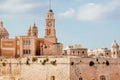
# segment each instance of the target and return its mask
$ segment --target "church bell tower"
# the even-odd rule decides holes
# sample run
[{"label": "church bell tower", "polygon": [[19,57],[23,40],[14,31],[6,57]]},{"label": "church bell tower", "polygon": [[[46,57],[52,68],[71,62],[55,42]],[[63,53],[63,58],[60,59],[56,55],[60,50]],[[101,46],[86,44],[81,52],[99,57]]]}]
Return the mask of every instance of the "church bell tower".
[{"label": "church bell tower", "polygon": [[45,34],[45,38],[48,42],[49,41],[53,43],[57,43],[56,33],[55,26],[54,12],[53,11],[51,8],[51,0],[50,2],[50,7],[48,13],[47,11],[46,21],[46,25]]}]

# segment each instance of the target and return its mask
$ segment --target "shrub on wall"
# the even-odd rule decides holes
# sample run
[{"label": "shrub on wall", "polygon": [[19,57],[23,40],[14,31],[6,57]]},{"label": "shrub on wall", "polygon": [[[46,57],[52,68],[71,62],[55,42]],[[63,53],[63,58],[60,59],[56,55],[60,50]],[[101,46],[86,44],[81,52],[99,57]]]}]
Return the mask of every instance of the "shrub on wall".
[{"label": "shrub on wall", "polygon": [[45,65],[46,61],[47,60],[42,60],[44,61],[40,61],[42,65]]},{"label": "shrub on wall", "polygon": [[109,61],[106,61],[106,65],[109,66]]},{"label": "shrub on wall", "polygon": [[32,62],[35,62],[39,59],[37,57],[33,57],[32,60]]},{"label": "shrub on wall", "polygon": [[91,60],[89,63],[89,66],[93,66],[94,64],[93,60],[92,62]]},{"label": "shrub on wall", "polygon": [[30,65],[29,61],[31,60],[28,58],[27,57],[26,64],[26,65]]},{"label": "shrub on wall", "polygon": [[71,61],[70,64],[71,66],[74,65],[74,62]]},{"label": "shrub on wall", "polygon": [[56,59],[55,61],[51,61],[52,66],[53,65],[56,65]]},{"label": "shrub on wall", "polygon": [[41,64],[44,65],[45,65],[45,64],[44,60]]},{"label": "shrub on wall", "polygon": [[46,59],[47,63],[49,60],[47,57]]},{"label": "shrub on wall", "polygon": [[1,64],[4,66],[6,66],[6,63],[4,62]]}]

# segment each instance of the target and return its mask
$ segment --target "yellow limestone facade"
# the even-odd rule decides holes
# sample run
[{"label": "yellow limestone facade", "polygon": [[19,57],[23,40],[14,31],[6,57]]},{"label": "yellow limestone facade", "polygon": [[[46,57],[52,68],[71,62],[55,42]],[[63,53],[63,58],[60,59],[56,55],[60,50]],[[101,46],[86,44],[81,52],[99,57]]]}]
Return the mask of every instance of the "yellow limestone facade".
[{"label": "yellow limestone facade", "polygon": [[45,57],[47,56],[44,56],[40,57],[34,57],[37,60],[33,60],[33,57],[26,58],[8,59],[6,59],[2,58],[0,62],[0,79],[3,80],[120,80],[120,60],[119,58],[115,59],[111,58],[82,58],[75,56],[53,56]]},{"label": "yellow limestone facade", "polygon": [[36,24],[33,24],[33,26],[30,26],[27,32],[27,35],[19,36],[17,36],[13,39],[9,38],[9,34],[5,28],[3,27],[3,23],[4,22],[0,21],[0,56],[8,58],[13,57],[20,57],[35,56],[52,55],[60,55],[62,52],[62,44],[60,43],[58,43],[56,35],[55,24],[55,22],[53,10],[50,9],[47,13],[46,18],[46,22],[45,33],[44,38],[39,38],[38,35],[38,28]]}]

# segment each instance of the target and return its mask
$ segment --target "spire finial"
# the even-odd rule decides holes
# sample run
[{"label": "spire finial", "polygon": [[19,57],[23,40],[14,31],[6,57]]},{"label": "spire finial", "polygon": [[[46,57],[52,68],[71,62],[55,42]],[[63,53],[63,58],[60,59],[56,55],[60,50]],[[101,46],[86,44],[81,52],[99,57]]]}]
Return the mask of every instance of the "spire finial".
[{"label": "spire finial", "polygon": [[49,0],[49,10],[51,10],[51,0]]},{"label": "spire finial", "polygon": [[53,12],[51,8],[52,4],[52,2],[53,1],[49,0],[49,12]]}]

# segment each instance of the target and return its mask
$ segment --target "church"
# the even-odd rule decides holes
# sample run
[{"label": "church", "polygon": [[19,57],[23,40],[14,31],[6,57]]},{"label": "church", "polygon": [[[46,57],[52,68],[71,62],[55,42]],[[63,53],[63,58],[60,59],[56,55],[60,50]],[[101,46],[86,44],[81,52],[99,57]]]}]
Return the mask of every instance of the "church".
[{"label": "church", "polygon": [[9,32],[5,29],[3,25],[3,21],[0,21],[0,56],[8,58],[13,57],[20,57],[33,56],[50,55],[60,55],[62,52],[62,44],[60,43],[58,43],[56,35],[55,24],[54,13],[52,9],[51,9],[47,12],[46,21],[46,25],[44,38],[39,38],[38,35],[38,30],[39,32],[37,25],[35,24],[32,25],[34,26],[30,26],[28,30],[26,35],[20,36],[16,36],[14,39],[10,38],[9,37]]},{"label": "church", "polygon": [[[66,48],[65,48],[62,53],[63,46],[61,42],[60,44],[57,39],[55,25],[54,13],[52,9],[49,9],[46,16],[46,23],[45,34],[43,38],[39,38],[38,35],[38,28],[36,24],[34,24],[28,28],[27,35],[15,36],[15,38],[9,38],[9,32],[5,28],[3,25],[3,21],[0,21],[0,80],[120,80],[120,53],[119,46],[116,41],[113,41],[111,48],[111,50],[104,49],[100,49],[96,51],[89,51],[89,53],[88,54],[87,48],[84,48],[79,45],[74,45],[76,46],[71,45]],[[91,55],[93,56],[88,56]]]}]

